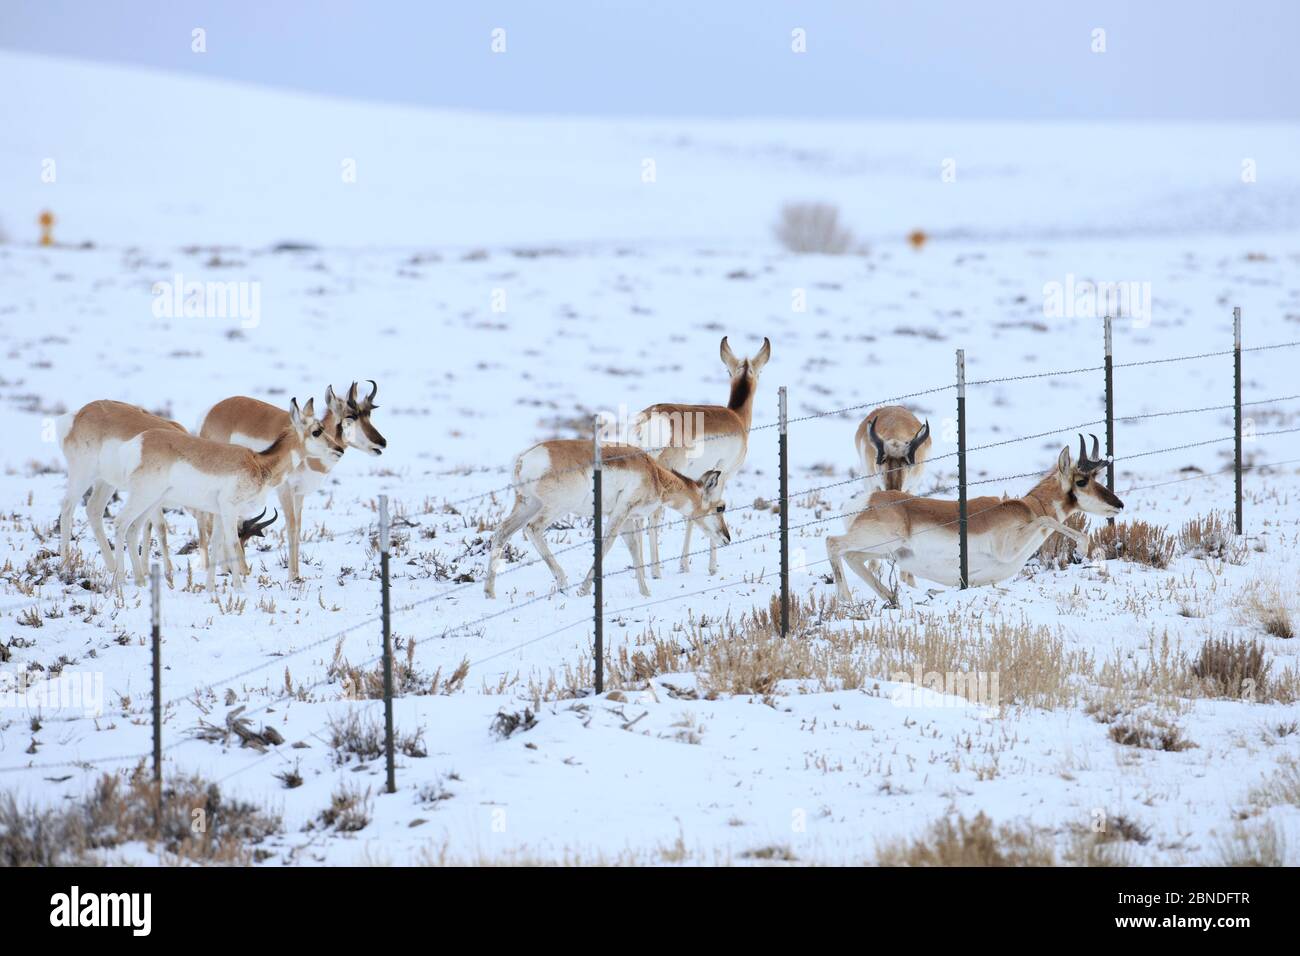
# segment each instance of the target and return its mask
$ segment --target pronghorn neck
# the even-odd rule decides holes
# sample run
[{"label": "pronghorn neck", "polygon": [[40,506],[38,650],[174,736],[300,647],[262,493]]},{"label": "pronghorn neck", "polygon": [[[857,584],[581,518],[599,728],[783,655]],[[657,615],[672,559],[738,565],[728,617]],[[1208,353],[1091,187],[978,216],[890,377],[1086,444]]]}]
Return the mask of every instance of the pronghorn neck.
[{"label": "pronghorn neck", "polygon": [[663,504],[684,515],[694,514],[699,508],[699,496],[692,481],[675,470],[659,468],[657,476],[658,491]]},{"label": "pronghorn neck", "polygon": [[290,471],[297,467],[303,459],[300,449],[300,444],[292,429],[285,429],[270,446],[261,452],[255,453],[268,484],[277,486]]},{"label": "pronghorn neck", "polygon": [[752,419],[752,409],[754,397],[754,383],[747,371],[743,371],[732,380],[728,408],[738,414],[743,421],[746,428],[749,429]]},{"label": "pronghorn neck", "polygon": [[1077,501],[1071,493],[1062,491],[1055,470],[1047,475],[1021,499],[1026,504],[1039,516],[1050,517],[1062,522],[1079,509]]}]

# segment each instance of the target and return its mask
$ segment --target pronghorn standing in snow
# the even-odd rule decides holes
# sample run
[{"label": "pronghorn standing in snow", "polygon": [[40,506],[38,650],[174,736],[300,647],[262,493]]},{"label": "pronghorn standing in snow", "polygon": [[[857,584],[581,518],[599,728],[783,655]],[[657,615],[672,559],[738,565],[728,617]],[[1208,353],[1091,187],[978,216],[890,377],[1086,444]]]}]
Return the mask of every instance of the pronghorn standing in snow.
[{"label": "pronghorn standing in snow", "polygon": [[[207,588],[214,589],[216,567],[222,560],[229,563],[234,587],[243,587],[239,563],[235,561],[235,539],[241,514],[250,513],[272,488],[279,486],[306,456],[324,458],[341,456],[343,450],[328,436],[314,414],[314,402],[310,399],[301,411],[295,399],[290,404],[288,424],[267,449],[257,452],[238,446],[195,437],[176,429],[150,429],[122,443],[105,459],[104,476],[112,485],[127,490],[127,499],[116,520],[116,553],[130,555],[137,585],[144,582],[143,563],[135,549],[142,525],[152,511],[164,503],[214,515],[214,529],[207,572]],[[115,585],[120,586],[125,574],[125,561],[117,560]]]},{"label": "pronghorn standing in snow", "polygon": [[[644,596],[650,593],[644,574],[640,531],[636,519],[667,506],[687,519],[687,527],[698,523],[711,542],[725,546],[730,540],[721,499],[721,473],[714,469],[695,480],[659,465],[650,455],[631,445],[611,444],[602,447],[602,500],[604,541],[602,553],[607,553],[620,533],[631,552],[640,591]],[[569,513],[591,514],[593,506],[593,444],[584,440],[562,439],[543,442],[518,455],[514,468],[516,499],[513,509],[497,529],[491,543],[485,587],[486,597],[494,598],[497,565],[505,545],[520,528],[554,574],[559,591],[567,589],[567,577],[545,541],[545,532],[553,521]],[[586,594],[593,581],[594,565],[577,593]]]},{"label": "pronghorn standing in snow", "polygon": [[[649,406],[638,415],[634,424],[634,441],[654,456],[660,465],[692,478],[699,478],[711,471],[720,472],[719,497],[724,492],[727,482],[740,468],[745,460],[754,399],[760,374],[771,355],[770,341],[765,337],[760,351],[751,358],[737,359],[724,336],[720,345],[720,354],[730,376],[730,398],[727,406],[674,404],[666,403]],[[660,578],[659,529],[664,511],[660,507],[649,519],[650,557],[653,577]],[[687,522],[680,569],[688,572],[692,522]],[[717,541],[710,537],[709,574],[717,571]]]},{"label": "pronghorn standing in snow", "polygon": [[[1098,440],[1094,435],[1091,459],[1086,453],[1082,435],[1077,462],[1072,462],[1068,446],[1061,451],[1056,467],[1022,498],[980,497],[968,501],[968,583],[973,586],[999,582],[1015,575],[1053,532],[1060,532],[1084,544],[1087,536],[1063,523],[1078,511],[1107,517],[1118,513],[1125,506],[1095,475],[1107,462],[1098,458]],[[892,559],[900,570],[948,586],[959,586],[958,535],[959,507],[956,501],[914,497],[900,491],[876,491],[870,496],[868,510],[848,516],[846,534],[826,537],[826,547],[840,599],[852,600],[841,563],[842,559],[883,598],[890,603],[895,599],[867,563]]]},{"label": "pronghorn standing in snow", "polygon": [[[71,558],[72,519],[75,507],[87,490],[94,487],[86,506],[87,520],[98,543],[109,571],[116,571],[117,560],[103,525],[104,509],[117,487],[104,479],[104,464],[114,456],[123,443],[150,429],[170,429],[184,434],[186,429],[178,423],[148,412],[140,407],[113,400],[91,401],[75,412],[61,416],[56,423],[56,434],[68,464],[68,482],[60,513],[60,554],[63,565],[67,568]],[[158,528],[163,561],[168,580],[172,579],[172,568],[167,540],[167,527],[160,508],[150,517],[150,525]]]},{"label": "pronghorn standing in snow", "polygon": [[[326,411],[321,423],[333,446],[338,446],[338,455],[307,455],[278,489],[279,501],[285,516],[288,545],[288,572],[290,580],[298,580],[303,505],[306,497],[320,486],[348,446],[375,456],[381,455],[388,442],[371,423],[371,415],[376,406],[377,384],[372,381],[369,396],[359,398],[357,383],[352,383],[346,398],[339,398],[329,386],[325,398]],[[288,425],[288,413],[276,406],[249,397],[237,396],[223,400],[207,412],[200,422],[198,433],[203,438],[237,445],[257,451],[267,448]],[[204,551],[211,529],[211,519],[198,515],[200,549]]]},{"label": "pronghorn standing in snow", "polygon": [[928,421],[922,424],[911,411],[901,406],[882,406],[869,413],[857,428],[855,442],[864,470],[864,479],[868,490],[913,491],[922,476],[932,443]]}]

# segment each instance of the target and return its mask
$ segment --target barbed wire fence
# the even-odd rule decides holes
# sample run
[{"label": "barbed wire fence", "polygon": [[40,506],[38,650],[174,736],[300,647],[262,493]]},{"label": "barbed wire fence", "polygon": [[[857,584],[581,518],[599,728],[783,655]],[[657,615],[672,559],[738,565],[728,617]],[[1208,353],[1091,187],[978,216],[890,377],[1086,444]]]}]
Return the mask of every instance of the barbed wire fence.
[{"label": "barbed wire fence", "polygon": [[[791,533],[904,504],[910,496],[860,507],[790,525],[789,502],[864,481],[860,475],[791,492],[789,488],[789,426],[932,395],[952,393],[956,407],[956,450],[926,459],[927,463],[956,458],[957,483],[929,490],[931,495],[957,494],[956,516],[910,534],[909,538],[956,527],[959,587],[969,587],[969,537],[971,520],[1002,505],[1000,501],[971,512],[967,489],[1023,479],[1041,478],[1045,470],[971,480],[967,474],[966,455],[1104,425],[1107,484],[1114,489],[1117,463],[1233,441],[1233,464],[1225,468],[1124,489],[1124,494],[1233,474],[1236,534],[1244,534],[1244,475],[1300,462],[1300,458],[1246,463],[1243,456],[1243,440],[1297,433],[1300,427],[1258,431],[1243,417],[1243,409],[1300,399],[1300,394],[1243,401],[1242,353],[1295,348],[1300,341],[1242,347],[1240,308],[1233,310],[1233,349],[1115,364],[1111,317],[1105,317],[1102,365],[966,380],[964,350],[956,350],[956,377],[952,383],[793,418],[788,416],[786,387],[778,390],[778,421],[749,428],[747,434],[778,428],[778,491],[771,506],[762,498],[727,513],[774,510],[779,519],[777,528],[729,541],[734,546],[779,539],[777,589],[780,611],[776,628],[784,639],[790,635]],[[336,533],[374,537],[381,562],[379,612],[324,636],[165,701],[162,695],[161,601],[156,564],[151,570],[152,747],[149,751],[104,757],[0,766],[0,773],[107,766],[152,761],[153,779],[161,794],[164,755],[205,738],[193,734],[164,746],[162,729],[168,711],[206,690],[230,685],[303,654],[334,643],[336,660],[350,635],[379,624],[379,651],[367,657],[360,669],[383,666],[383,685],[386,791],[396,790],[392,704],[394,697],[392,619],[446,599],[482,582],[469,580],[393,608],[389,567],[392,543],[388,496],[379,496],[377,521]],[[468,662],[466,672],[589,623],[592,628],[593,691],[602,695],[605,685],[604,622],[664,604],[740,588],[769,589],[763,576],[710,586],[607,610],[603,586],[607,579],[644,571],[644,563],[606,573],[602,560],[625,528],[608,526],[603,480],[608,467],[680,446],[670,444],[646,448],[602,443],[600,416],[594,421],[591,462],[562,472],[587,472],[592,486],[592,536],[552,551],[552,556],[592,548],[592,612]],[[966,389],[1087,374],[1102,373],[1103,418],[975,445],[966,444]],[[1117,416],[1113,371],[1232,356],[1233,402]],[[1117,455],[1114,425],[1174,416],[1232,410],[1235,425],[1231,435]],[[439,631],[441,637],[480,629],[493,621],[554,597],[548,590]],[[243,719],[268,711],[289,696],[300,696],[341,679],[331,665],[322,678],[272,697],[256,708],[239,710]],[[458,508],[512,491],[517,495],[543,478],[534,478],[444,503],[444,513],[459,514]],[[644,520],[635,533],[691,524],[702,515],[686,515],[651,525]],[[542,556],[495,571],[497,577],[516,573],[546,561]],[[36,606],[45,598],[38,596],[0,607],[0,613]],[[273,748],[252,762],[220,779],[224,780],[276,755]],[[61,723],[101,720],[99,714],[54,718]],[[682,552],[683,561],[710,553],[711,546]],[[799,561],[802,570],[834,563],[829,556],[816,562]],[[696,444],[729,436],[695,435]],[[902,535],[882,544],[902,543]],[[875,475],[883,483],[888,470]]]}]

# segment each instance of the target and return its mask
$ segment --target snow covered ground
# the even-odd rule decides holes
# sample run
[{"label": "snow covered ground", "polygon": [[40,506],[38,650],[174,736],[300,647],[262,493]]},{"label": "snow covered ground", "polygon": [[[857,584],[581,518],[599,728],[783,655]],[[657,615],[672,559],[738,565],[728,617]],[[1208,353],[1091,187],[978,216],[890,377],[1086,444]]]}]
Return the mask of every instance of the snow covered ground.
[{"label": "snow covered ground", "polygon": [[[854,580],[857,605],[832,607],[823,540],[856,491],[853,432],[867,407],[790,426],[794,593],[814,610],[793,648],[744,627],[777,590],[776,514],[755,502],[777,495],[776,387],[787,385],[794,419],[949,384],[960,347],[972,381],[1101,365],[1100,319],[1044,305],[1051,283],[1138,282],[1151,293],[1114,326],[1117,364],[1230,349],[1232,306],[1242,306],[1247,347],[1300,340],[1300,179],[1280,177],[1295,129],[961,129],[955,139],[979,157],[942,185],[938,163],[959,150],[939,127],[719,124],[524,121],[380,108],[3,54],[0,77],[41,92],[15,102],[17,136],[0,149],[6,180],[59,156],[60,179],[0,208],[13,239],[31,201],[55,209],[67,246],[0,245],[5,447],[0,457],[0,640],[5,677],[58,674],[102,686],[103,716],[6,699],[0,707],[0,787],[40,806],[57,806],[134,761],[79,767],[74,762],[146,753],[151,745],[148,589],[105,592],[95,542],[77,513],[78,574],[60,581],[54,527],[64,482],[51,419],[96,397],[134,401],[191,425],[215,399],[242,393],[281,403],[374,378],[388,452],[378,460],[350,453],[305,509],[304,583],[287,583],[279,524],[255,558],[256,580],[244,594],[187,587],[189,519],[171,516],[177,585],[163,594],[167,772],[196,772],[284,816],[267,862],[863,862],[947,814],[1043,828],[1064,858],[1097,821],[1124,817],[1148,837],[1124,846],[1133,863],[1215,863],[1239,834],[1281,833],[1296,864],[1300,809],[1258,789],[1300,757],[1297,641],[1264,633],[1255,605],[1296,610],[1300,402],[1294,348],[1245,354],[1247,411],[1246,544],[1229,562],[1179,551],[1165,570],[1120,560],[1031,567],[1002,590],[904,592],[901,610],[882,610]],[[727,384],[717,345],[725,333],[739,354],[770,338],[747,463],[730,488],[731,545],[712,578],[702,555],[684,575],[672,560],[642,599],[620,543],[605,565],[610,696],[591,697],[591,599],[551,594],[551,575],[520,539],[492,602],[481,593],[487,539],[505,511],[512,456],[539,438],[580,435],[595,412],[634,411],[653,401],[725,402]],[[1231,464],[1231,440],[1124,460],[1125,456],[1232,436],[1230,410],[1117,423],[1118,491],[1131,518],[1169,527],[1232,506],[1232,474],[1193,478]],[[1047,470],[1078,424],[1102,417],[1100,371],[970,387],[968,442],[974,447],[1066,427],[1066,432],[971,453],[972,482]],[[395,701],[397,733],[421,736],[399,760],[397,794],[383,794],[383,761],[334,752],[330,723],[381,720],[382,702],[357,699],[342,662],[370,667],[379,645],[376,499],[394,502],[393,599],[399,663],[409,660],[421,691]],[[1231,356],[1117,369],[1119,416],[1230,404]],[[792,256],[776,249],[767,232],[781,201],[831,197],[872,244],[864,256]],[[1188,694],[1179,679],[1208,637],[1259,639],[1273,678],[1255,701]],[[157,287],[178,281],[241,283],[257,314],[160,316]],[[997,663],[998,701],[908,690],[898,671],[956,673]],[[263,753],[193,733],[239,707],[286,740]],[[335,182],[348,137],[378,153],[358,170],[392,165],[392,176],[353,195]],[[344,834],[318,821],[341,786],[369,792],[369,823]],[[1111,730],[1124,721],[1173,724],[1193,746],[1167,750],[1118,743]],[[942,390],[908,402],[934,425],[936,457],[954,451],[954,393]],[[589,567],[589,518],[549,536],[572,579]],[[1278,157],[1258,184],[1239,181],[1241,156]],[[981,493],[1023,493],[1033,480],[992,481]],[[953,484],[954,458],[930,468],[934,488]],[[914,251],[900,237],[917,225],[938,237]],[[499,713],[526,718],[509,736],[491,730]],[[657,184],[639,181],[647,155],[659,156]],[[287,238],[311,247],[273,252]]]}]

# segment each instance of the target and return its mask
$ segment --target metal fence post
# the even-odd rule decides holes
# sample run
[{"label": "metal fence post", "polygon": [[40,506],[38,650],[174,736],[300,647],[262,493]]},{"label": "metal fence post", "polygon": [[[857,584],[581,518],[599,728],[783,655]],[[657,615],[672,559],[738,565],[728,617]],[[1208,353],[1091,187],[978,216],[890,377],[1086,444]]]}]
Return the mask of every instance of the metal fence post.
[{"label": "metal fence post", "polygon": [[157,562],[151,564],[150,572],[151,588],[152,692],[153,744],[153,777],[155,788],[155,829],[160,835],[162,810],[162,708],[161,685],[161,657],[160,570]]},{"label": "metal fence post", "polygon": [[[1104,320],[1104,347],[1106,434],[1107,474],[1108,486],[1114,491],[1115,485],[1114,440],[1114,404],[1112,319],[1108,314]],[[1112,516],[1107,519],[1109,525],[1115,525],[1115,518]]]},{"label": "metal fence post", "polygon": [[593,592],[594,634],[594,673],[596,694],[603,694],[603,549],[602,456],[600,432],[601,424],[600,415],[593,418],[593,514],[594,536]]},{"label": "metal fence post", "polygon": [[1235,434],[1235,509],[1236,533],[1241,536],[1244,532],[1243,507],[1243,446],[1242,393],[1241,330],[1241,307],[1234,307],[1233,313],[1234,335],[1234,408]]},{"label": "metal fence post", "polygon": [[969,585],[968,568],[968,537],[966,446],[965,409],[965,360],[964,349],[958,349],[956,353],[957,369],[957,417],[959,508],[959,531],[960,587],[965,590]]},{"label": "metal fence post", "polygon": [[779,515],[780,527],[780,625],[782,638],[789,635],[789,571],[788,508],[788,445],[787,422],[787,389],[782,385],[779,389],[779,485],[780,507]]},{"label": "metal fence post", "polygon": [[385,727],[386,789],[388,793],[396,793],[394,744],[393,695],[393,662],[391,632],[389,560],[390,542],[388,499],[387,495],[379,495],[379,535],[381,578],[381,605],[383,652]]}]

